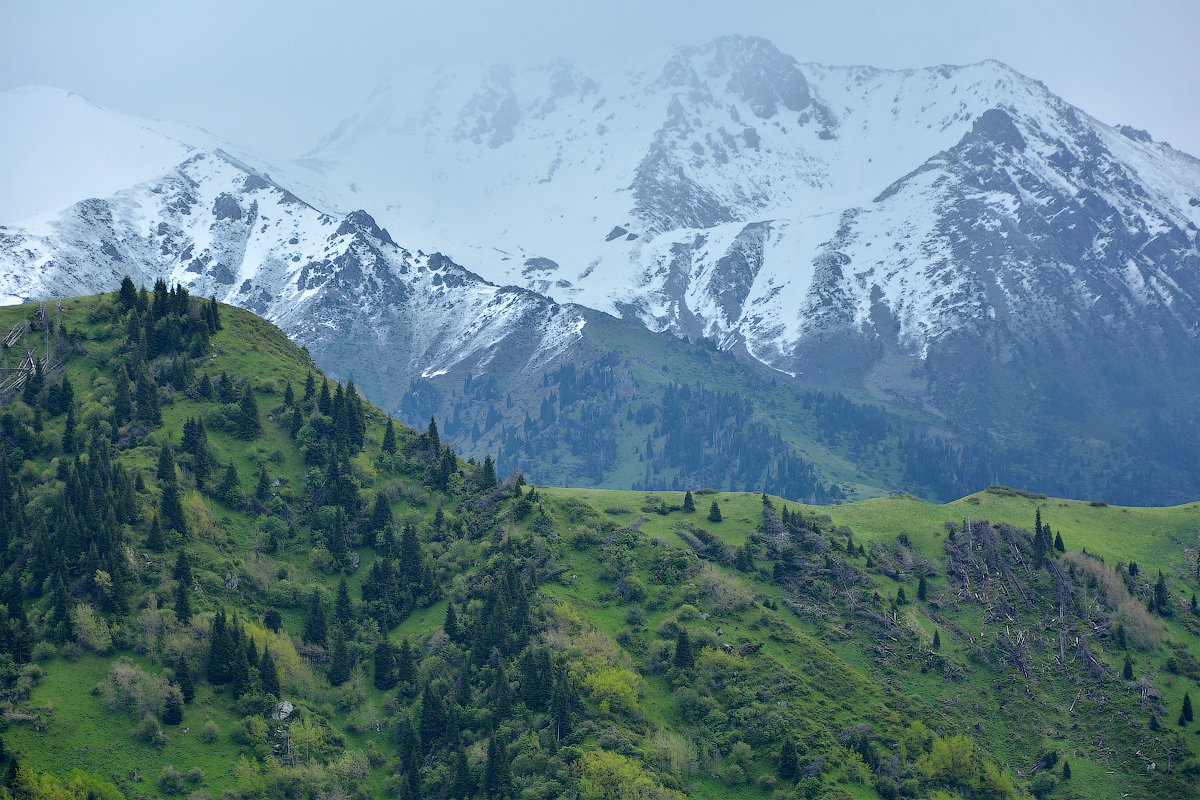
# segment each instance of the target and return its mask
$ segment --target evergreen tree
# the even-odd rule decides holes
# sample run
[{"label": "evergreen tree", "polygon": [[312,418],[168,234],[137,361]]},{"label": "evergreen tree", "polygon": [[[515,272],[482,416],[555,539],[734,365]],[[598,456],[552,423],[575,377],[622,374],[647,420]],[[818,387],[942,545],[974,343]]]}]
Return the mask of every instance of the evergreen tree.
[{"label": "evergreen tree", "polygon": [[1160,615],[1164,617],[1169,617],[1172,613],[1170,598],[1167,590],[1164,574],[1160,570],[1154,589],[1154,604],[1155,608]]},{"label": "evergreen tree", "polygon": [[554,726],[555,740],[560,741],[572,733],[571,704],[569,689],[565,675],[561,675],[554,682],[550,699],[550,708]]},{"label": "evergreen tree", "polygon": [[420,734],[422,745],[427,752],[433,751],[441,741],[445,733],[445,710],[442,700],[428,681],[423,689],[420,716]]},{"label": "evergreen tree", "polygon": [[374,667],[374,684],[378,689],[386,691],[395,687],[397,683],[395,650],[385,634],[377,644],[374,653],[373,663]]},{"label": "evergreen tree", "polygon": [[1185,722],[1189,722],[1193,721],[1193,710],[1192,703],[1190,699],[1190,693],[1185,691],[1185,693],[1182,704],[1181,717]]},{"label": "evergreen tree", "polygon": [[896,597],[896,605],[904,605],[908,603],[905,591],[903,586],[899,586]]},{"label": "evergreen tree", "polygon": [[922,575],[919,580],[917,595],[919,600],[923,602],[927,600],[927,583],[926,578]]},{"label": "evergreen tree", "polygon": [[692,493],[688,489],[685,493],[683,501],[682,509],[684,513],[695,513],[695,505]]},{"label": "evergreen tree", "polygon": [[232,638],[228,628],[228,621],[225,613],[222,609],[214,618],[210,633],[209,654],[207,665],[207,673],[208,681],[214,685],[223,685],[229,681],[231,661],[235,656]]},{"label": "evergreen tree", "polygon": [[132,403],[130,389],[130,382],[127,371],[122,365],[117,371],[117,382],[114,400],[114,411],[113,416],[114,428],[118,428],[128,422],[132,415]]},{"label": "evergreen tree", "polygon": [[459,628],[456,615],[454,609],[453,602],[447,602],[446,614],[443,629],[450,641],[457,642],[459,638]]},{"label": "evergreen tree", "polygon": [[318,401],[317,406],[321,414],[329,416],[332,410],[332,399],[329,388],[329,383],[327,379],[323,379],[320,392],[318,396]]},{"label": "evergreen tree", "polygon": [[790,736],[785,739],[781,752],[778,768],[778,774],[781,779],[787,782],[794,782],[798,776],[798,755],[793,741]]},{"label": "evergreen tree", "polygon": [[306,643],[325,647],[328,642],[328,633],[327,620],[323,603],[320,597],[319,591],[314,589],[310,603],[309,610],[304,623],[302,635],[302,640]]},{"label": "evergreen tree", "polygon": [[229,682],[232,696],[237,700],[249,692],[251,688],[251,676],[249,659],[245,641],[234,647],[235,656],[231,664]]},{"label": "evergreen tree", "polygon": [[334,619],[338,626],[344,630],[348,627],[353,619],[353,605],[348,590],[348,585],[344,575],[340,579],[336,597]]},{"label": "evergreen tree", "polygon": [[193,579],[190,561],[185,551],[181,548],[177,558],[174,570],[174,576],[177,582],[175,593],[175,609],[176,615],[181,622],[186,623],[190,620],[192,613],[190,602],[190,591]]},{"label": "evergreen tree", "polygon": [[68,405],[62,440],[62,450],[64,454],[70,454],[75,452],[77,448],[76,435],[76,422],[75,417],[74,404]]},{"label": "evergreen tree", "polygon": [[123,279],[117,294],[117,303],[123,313],[126,313],[135,307],[137,303],[137,291],[130,277],[127,274]]},{"label": "evergreen tree", "polygon": [[161,553],[165,548],[165,540],[159,518],[156,513],[151,522],[146,543],[146,548],[152,552]]},{"label": "evergreen tree", "polygon": [[1061,778],[1064,781],[1070,780],[1072,775],[1070,766],[1068,761],[1064,760],[1062,769]]},{"label": "evergreen tree", "polygon": [[256,499],[261,503],[265,503],[270,499],[271,491],[271,485],[266,471],[265,464],[260,464],[259,472],[255,492]]},{"label": "evergreen tree", "polygon": [[440,439],[437,425],[433,416],[431,416],[429,425],[426,432],[427,439],[429,448],[435,453],[440,450]]},{"label": "evergreen tree", "polygon": [[162,719],[163,725],[177,725],[181,723],[183,719],[183,699],[180,689],[174,685],[169,685],[166,694],[164,708]]},{"label": "evergreen tree", "polygon": [[304,394],[302,400],[304,402],[308,402],[314,397],[315,391],[315,383],[313,374],[310,370],[307,374],[305,383]]},{"label": "evergreen tree", "polygon": [[393,420],[388,416],[383,437],[381,448],[383,452],[390,455],[394,455],[397,451],[397,443]]},{"label": "evergreen tree", "polygon": [[396,676],[397,682],[406,685],[411,683],[415,675],[415,669],[413,652],[410,644],[407,638],[402,640],[398,656],[396,659]]},{"label": "evergreen tree", "polygon": [[1127,646],[1125,629],[1123,623],[1119,623],[1116,634],[1117,645],[1121,650],[1125,650]]},{"label": "evergreen tree", "polygon": [[691,670],[694,666],[694,656],[688,635],[686,630],[681,628],[678,634],[673,660],[673,666],[678,669],[683,670]]},{"label": "evergreen tree", "polygon": [[1054,549],[1061,553],[1065,553],[1065,546],[1063,540],[1061,536],[1061,532],[1057,532],[1055,536],[1054,543]]},{"label": "evergreen tree", "polygon": [[239,476],[233,461],[231,460],[226,469],[221,482],[216,489],[216,494],[221,500],[234,507],[241,505],[245,499],[241,489]]},{"label": "evergreen tree", "polygon": [[194,682],[185,660],[181,657],[176,663],[174,668],[175,678],[180,690],[184,704],[189,704],[193,701],[195,694]]},{"label": "evergreen tree", "polygon": [[1134,676],[1132,659],[1126,653],[1122,670],[1122,678],[1127,681],[1133,680]]},{"label": "evergreen tree", "polygon": [[281,694],[281,687],[277,668],[268,648],[264,646],[258,667],[263,693],[279,698]]},{"label": "evergreen tree", "polygon": [[474,796],[476,788],[470,772],[469,763],[465,751],[460,748],[456,756],[453,781],[449,795],[456,800],[463,800]]},{"label": "evergreen tree", "polygon": [[269,630],[275,633],[280,633],[282,626],[282,617],[280,613],[277,609],[271,608],[264,614],[264,626]]},{"label": "evergreen tree", "polygon": [[350,678],[351,663],[344,636],[340,630],[336,635],[334,641],[328,678],[332,686],[341,686]]},{"label": "evergreen tree", "polygon": [[165,529],[174,530],[181,534],[186,541],[188,534],[186,520],[179,496],[178,488],[175,482],[164,484],[160,506],[160,513]]},{"label": "evergreen tree", "polygon": [[295,404],[294,391],[290,379],[286,384],[283,399],[283,403],[285,407],[293,407]]},{"label": "evergreen tree", "polygon": [[494,734],[489,741],[483,781],[483,790],[487,800],[505,800],[511,796],[511,766],[508,761],[504,746],[499,740],[499,734]]},{"label": "evergreen tree", "polygon": [[156,478],[160,486],[168,483],[173,483],[176,479],[174,463],[168,446],[165,441],[161,446],[158,460]]},{"label": "evergreen tree", "polygon": [[940,632],[937,628],[935,632],[932,645],[932,649],[936,651],[940,649],[941,645]]},{"label": "evergreen tree", "polygon": [[248,381],[241,397],[237,424],[239,437],[248,440],[257,438],[262,432],[262,425],[259,415],[259,411],[254,394]]},{"label": "evergreen tree", "polygon": [[708,516],[708,520],[712,522],[722,522],[722,513],[716,499],[711,504]]}]

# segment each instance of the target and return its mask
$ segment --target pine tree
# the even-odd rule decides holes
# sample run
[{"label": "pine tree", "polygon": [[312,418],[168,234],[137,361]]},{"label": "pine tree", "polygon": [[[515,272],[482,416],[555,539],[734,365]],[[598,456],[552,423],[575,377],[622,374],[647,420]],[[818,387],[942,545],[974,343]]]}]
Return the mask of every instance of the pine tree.
[{"label": "pine tree", "polygon": [[1126,654],[1122,670],[1122,678],[1127,681],[1133,680],[1134,676],[1132,660],[1128,654]]},{"label": "pine tree", "polygon": [[1162,617],[1169,617],[1172,613],[1170,601],[1163,573],[1160,570],[1154,589],[1154,604],[1157,611]]},{"label": "pine tree", "polygon": [[340,628],[344,630],[348,627],[353,619],[353,605],[348,590],[348,583],[343,575],[339,582],[335,604],[335,612],[334,617],[335,621]]},{"label": "pine tree", "polygon": [[325,609],[318,590],[314,590],[311,599],[308,613],[303,626],[302,639],[305,643],[326,647],[328,641],[328,630]]},{"label": "pine tree", "polygon": [[1057,532],[1055,536],[1054,543],[1054,549],[1061,553],[1065,553],[1065,546],[1063,540],[1061,536],[1061,532]]},{"label": "pine tree", "polygon": [[903,586],[899,586],[896,597],[896,605],[904,605],[908,603],[905,591]]},{"label": "pine tree", "polygon": [[162,719],[163,725],[177,725],[181,723],[183,719],[183,698],[180,689],[174,685],[168,685],[166,693],[164,708]]},{"label": "pine tree", "polygon": [[427,752],[433,751],[441,741],[445,733],[445,709],[441,699],[428,681],[423,689],[420,716],[420,736],[422,745]]},{"label": "pine tree", "polygon": [[431,416],[429,425],[426,432],[426,436],[429,444],[429,448],[436,453],[440,450],[440,439],[437,425],[433,416]]},{"label": "pine tree", "polygon": [[285,407],[293,407],[295,403],[294,391],[290,379],[286,384],[283,399],[283,403]]},{"label": "pine tree", "polygon": [[128,422],[132,415],[132,404],[130,390],[130,382],[127,371],[122,365],[117,371],[117,382],[114,403],[114,411],[113,416],[114,428],[118,428]]},{"label": "pine tree", "polygon": [[264,647],[258,667],[260,679],[264,694],[269,694],[279,698],[281,694],[281,687],[277,668],[268,648]]},{"label": "pine tree", "polygon": [[242,393],[237,423],[239,437],[248,440],[257,438],[262,432],[262,424],[260,419],[258,406],[253,392],[248,381]]},{"label": "pine tree", "polygon": [[344,635],[339,631],[335,637],[333,647],[330,666],[328,674],[329,681],[332,686],[341,686],[349,679],[351,667],[350,659],[345,640]]},{"label": "pine tree", "polygon": [[792,782],[796,780],[798,771],[798,755],[793,740],[789,737],[785,739],[781,752],[778,768],[778,774],[781,779],[788,782]]},{"label": "pine tree", "polygon": [[683,670],[691,670],[694,666],[694,657],[688,635],[686,630],[681,628],[678,634],[673,660],[673,666],[678,669]]},{"label": "pine tree", "polygon": [[716,500],[713,500],[711,504],[708,516],[708,520],[712,522],[722,522],[722,512]]},{"label": "pine tree", "polygon": [[62,450],[64,454],[70,454],[75,452],[77,448],[75,428],[76,424],[74,404],[68,405],[62,440]]},{"label": "pine tree", "polygon": [[1193,721],[1193,710],[1192,703],[1190,699],[1190,693],[1185,691],[1185,693],[1182,704],[1181,717],[1187,722]]},{"label": "pine tree", "polygon": [[160,506],[160,512],[164,527],[169,530],[174,530],[181,534],[185,540],[189,537],[185,517],[179,496],[178,488],[174,482],[165,484],[163,488]]},{"label": "pine tree", "polygon": [[922,575],[919,580],[917,595],[919,600],[924,602],[927,598],[927,583],[926,578]]},{"label": "pine tree", "polygon": [[483,790],[487,800],[502,800],[510,796],[511,788],[511,768],[506,755],[505,750],[496,733],[489,741],[483,781]]},{"label": "pine tree", "polygon": [[394,426],[392,418],[388,416],[383,437],[381,448],[383,452],[390,455],[394,455],[397,451],[397,444]]},{"label": "pine tree", "polygon": [[232,459],[226,469],[221,482],[216,489],[216,495],[230,506],[240,506],[245,499],[241,489],[240,478]]},{"label": "pine tree", "polygon": [[229,631],[227,618],[225,612],[221,609],[214,619],[210,633],[209,657],[207,663],[207,675],[209,682],[215,685],[223,685],[229,681],[231,661],[235,656],[232,638]]},{"label": "pine tree", "polygon": [[175,482],[176,478],[174,463],[168,446],[165,441],[161,446],[158,460],[156,478],[159,484],[162,485]]},{"label": "pine tree", "polygon": [[374,653],[373,663],[374,667],[374,684],[378,689],[386,691],[395,687],[397,683],[395,650],[385,634],[377,644]]},{"label": "pine tree", "polygon": [[161,553],[165,548],[165,540],[159,518],[156,513],[151,522],[146,543],[146,548],[152,552]]},{"label": "pine tree", "polygon": [[306,402],[312,399],[315,393],[315,383],[313,374],[310,370],[307,374],[305,384],[304,393],[302,401]]},{"label": "pine tree", "polygon": [[695,505],[692,493],[688,489],[685,493],[683,501],[682,509],[684,513],[695,513]]},{"label": "pine tree", "polygon": [[1072,775],[1070,766],[1068,761],[1064,760],[1062,769],[1061,778],[1064,781],[1070,780]]},{"label": "pine tree", "polygon": [[448,601],[445,619],[443,629],[450,641],[457,642],[459,638],[459,628],[456,615],[454,609],[453,602]]},{"label": "pine tree", "polygon": [[932,649],[936,651],[940,649],[941,645],[940,632],[937,628],[935,632],[932,645]]},{"label": "pine tree", "polygon": [[410,644],[407,638],[402,640],[398,656],[396,659],[396,678],[398,683],[407,684],[411,683],[415,675],[415,669],[413,652]]},{"label": "pine tree", "polygon": [[177,582],[175,593],[175,610],[177,618],[185,624],[190,620],[192,613],[190,602],[190,589],[193,579],[190,560],[184,550],[180,549],[174,569],[174,576]]},{"label": "pine tree", "polygon": [[261,503],[265,503],[270,499],[271,491],[270,481],[267,475],[265,464],[260,464],[259,472],[255,492],[256,499]]},{"label": "pine tree", "polygon": [[282,617],[280,613],[277,609],[271,608],[264,614],[264,626],[269,630],[275,633],[280,633],[282,626]]},{"label": "pine tree", "polygon": [[247,649],[243,641],[240,646],[235,646],[236,653],[230,668],[230,687],[233,698],[237,699],[248,693],[251,687],[251,678],[250,667]]},{"label": "pine tree", "polygon": [[1117,646],[1122,650],[1125,650],[1127,646],[1126,637],[1126,632],[1123,623],[1119,623],[1116,635]]},{"label": "pine tree", "polygon": [[185,660],[181,657],[176,663],[174,668],[175,678],[180,690],[184,703],[189,704],[193,701],[195,694],[194,682]]},{"label": "pine tree", "polygon": [[465,751],[460,748],[456,756],[453,781],[451,787],[450,796],[456,800],[462,800],[472,797],[475,793],[476,788],[470,772],[469,763]]}]

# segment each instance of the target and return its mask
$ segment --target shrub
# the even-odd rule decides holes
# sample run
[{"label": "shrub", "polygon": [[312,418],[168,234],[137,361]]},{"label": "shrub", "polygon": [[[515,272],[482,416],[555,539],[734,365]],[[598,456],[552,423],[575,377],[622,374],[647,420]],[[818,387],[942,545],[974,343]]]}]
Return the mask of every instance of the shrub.
[{"label": "shrub", "polygon": [[168,764],[164,768],[158,780],[159,788],[166,794],[178,794],[183,792],[184,788],[184,778],[181,772],[172,765]]},{"label": "shrub", "polygon": [[220,729],[215,721],[208,719],[203,727],[200,737],[204,743],[211,744],[217,742],[220,736]]}]

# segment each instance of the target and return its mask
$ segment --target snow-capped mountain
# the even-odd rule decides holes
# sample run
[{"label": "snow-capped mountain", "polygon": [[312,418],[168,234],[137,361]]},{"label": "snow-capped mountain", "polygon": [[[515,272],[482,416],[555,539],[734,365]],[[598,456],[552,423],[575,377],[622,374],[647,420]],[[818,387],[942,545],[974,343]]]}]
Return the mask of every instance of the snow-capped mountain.
[{"label": "snow-capped mountain", "polygon": [[[1200,208],[1200,163],[1139,132],[1105,126],[999,62],[899,71],[800,64],[763,39],[728,37],[643,63],[587,72],[562,62],[519,73],[500,67],[389,84],[378,91],[360,114],[343,122],[302,162],[329,203],[366,206],[407,241],[430,241],[494,281],[522,285],[564,301],[635,317],[650,327],[746,344],[753,355],[790,372],[806,368],[796,349],[832,323],[879,333],[872,319],[883,308],[895,322],[900,349],[924,356],[932,343],[982,319],[1046,319],[1034,295],[1067,313],[1103,294],[1115,313],[1132,305],[1163,309],[1194,336],[1197,329],[1195,264],[1161,255],[1196,253]],[[1058,296],[1065,280],[1072,296]]]},{"label": "snow-capped mountain", "polygon": [[[147,286],[160,276],[187,285],[192,292],[248,308],[278,324],[335,375],[355,378],[373,396],[397,396],[412,380],[458,369],[482,373],[499,354],[506,370],[517,372],[554,359],[575,345],[584,322],[582,314],[520,288],[495,286],[438,254],[415,253],[399,245],[363,210],[335,216],[316,209],[256,169],[220,149],[203,149],[164,136],[150,125],[127,125],[121,116],[111,119],[82,100],[51,91],[22,92],[24,103],[73,119],[81,113],[96,116],[105,139],[114,128],[128,150],[150,151],[149,167],[136,162],[127,171],[136,177],[172,158],[180,159],[158,174],[103,198],[87,198],[18,226],[0,227],[0,295],[13,302],[111,291],[126,274]],[[114,161],[102,181],[113,185],[126,165]]]}]

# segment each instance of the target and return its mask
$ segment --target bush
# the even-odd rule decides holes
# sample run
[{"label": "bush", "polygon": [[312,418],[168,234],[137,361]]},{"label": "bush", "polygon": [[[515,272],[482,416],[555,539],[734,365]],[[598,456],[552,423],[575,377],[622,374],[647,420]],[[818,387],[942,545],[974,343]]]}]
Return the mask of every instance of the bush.
[{"label": "bush", "polygon": [[50,660],[57,656],[58,652],[54,645],[47,641],[39,641],[33,648],[31,656],[32,660],[36,662],[42,662]]},{"label": "bush", "polygon": [[172,765],[168,764],[164,768],[158,780],[159,787],[164,794],[178,794],[183,792],[184,788],[184,778],[181,772]]},{"label": "bush", "polygon": [[197,766],[193,766],[186,774],[186,779],[189,783],[198,784],[204,780],[205,774],[201,768]]},{"label": "bush", "polygon": [[217,742],[220,736],[220,729],[216,722],[210,719],[203,726],[200,736],[203,742],[210,744]]}]

